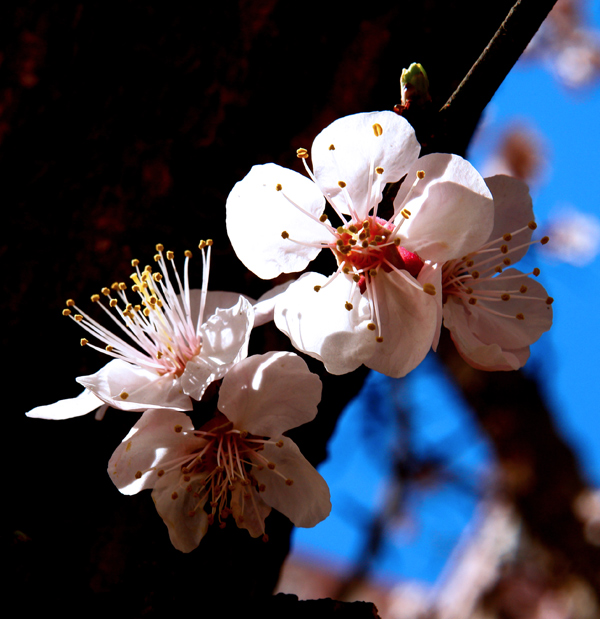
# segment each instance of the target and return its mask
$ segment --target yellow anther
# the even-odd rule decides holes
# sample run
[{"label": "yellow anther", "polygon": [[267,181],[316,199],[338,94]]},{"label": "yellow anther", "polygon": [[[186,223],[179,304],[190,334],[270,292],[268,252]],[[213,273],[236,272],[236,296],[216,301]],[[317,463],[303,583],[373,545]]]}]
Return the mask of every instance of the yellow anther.
[{"label": "yellow anther", "polygon": [[156,262],[160,261],[161,257],[162,257],[161,254],[155,254],[154,257],[154,261]]},{"label": "yellow anther", "polygon": [[382,135],[383,131],[383,130],[380,124],[376,123],[375,123],[372,128],[373,128],[374,134],[378,137]]},{"label": "yellow anther", "polygon": [[155,305],[157,302],[157,298],[155,296],[151,296],[148,300],[148,301],[151,305]]},{"label": "yellow anther", "polygon": [[360,281],[360,275],[358,274],[354,274],[353,276],[353,280],[356,284],[357,283]]},{"label": "yellow anther", "polygon": [[516,316],[517,319],[520,320],[524,320],[524,315],[522,313],[518,313]]},{"label": "yellow anther", "polygon": [[477,299],[474,297],[470,297],[468,301],[469,304],[474,305],[477,303]]},{"label": "yellow anther", "polygon": [[554,301],[554,300],[551,296],[547,297],[546,302],[547,305],[551,305]]},{"label": "yellow anther", "polygon": [[161,252],[164,251],[164,245],[160,243],[156,244],[155,248],[157,252]]},{"label": "yellow anther", "polygon": [[535,230],[537,228],[537,224],[533,221],[530,221],[528,224],[528,228],[532,230]]},{"label": "yellow anther", "polygon": [[338,181],[338,184],[341,189],[342,187],[342,189],[346,187],[346,183],[343,181]]},{"label": "yellow anther", "polygon": [[353,307],[352,303],[348,302],[346,302],[345,305],[346,310],[350,311],[354,308]]},{"label": "yellow anther", "polygon": [[367,326],[368,329],[372,331],[376,330],[376,325],[373,323],[369,323]]},{"label": "yellow anther", "polygon": [[125,310],[128,312],[131,312],[132,308],[133,310],[133,305],[130,303],[129,302],[126,306]]},{"label": "yellow anther", "polygon": [[137,284],[133,286],[132,287],[132,291],[138,293],[140,292],[140,288]]},{"label": "yellow anther", "polygon": [[163,355],[162,351],[157,351],[156,356],[157,359],[160,359],[164,356]]},{"label": "yellow anther", "polygon": [[202,240],[201,240],[198,245],[199,249],[204,249],[204,248],[206,245],[206,241]]},{"label": "yellow anther", "polygon": [[134,309],[137,313],[138,312],[141,310],[141,305],[137,304],[135,306],[134,304]]},{"label": "yellow anther", "polygon": [[122,291],[126,290],[127,288],[126,284],[124,282],[120,282],[118,285],[119,290]]},{"label": "yellow anther", "polygon": [[87,345],[90,342],[85,338],[81,338],[80,341],[80,345],[83,346]]},{"label": "yellow anther", "polygon": [[541,244],[544,245],[548,243],[549,242],[549,238],[548,236],[544,236],[540,241]]},{"label": "yellow anther", "polygon": [[421,170],[420,170],[416,172],[416,175],[419,180],[421,180],[425,178],[425,171]]},{"label": "yellow anther", "polygon": [[377,243],[381,243],[385,238],[385,237],[381,235],[377,235],[374,237],[374,241]]},{"label": "yellow anther", "polygon": [[112,352],[114,348],[112,345],[107,345],[105,348],[106,351],[108,352]]},{"label": "yellow anther", "polygon": [[358,230],[356,226],[355,225],[351,225],[348,227],[348,231],[353,234],[355,234]]},{"label": "yellow anther", "polygon": [[178,494],[177,492],[173,492],[171,496],[172,500],[176,500],[178,498]]},{"label": "yellow anther", "polygon": [[361,244],[362,247],[364,248],[368,248],[369,244],[370,243],[366,240],[364,240]]},{"label": "yellow anther", "polygon": [[384,168],[380,166],[376,168],[375,167],[375,172],[380,175],[383,174],[384,170]]},{"label": "yellow anther", "polygon": [[157,305],[160,309],[161,308],[163,307],[163,303],[162,300],[158,299],[157,301]]},{"label": "yellow anther", "polygon": [[501,253],[505,254],[508,253],[508,246],[505,244],[504,244],[500,247]]},{"label": "yellow anther", "polygon": [[168,260],[173,260],[174,258],[174,252],[170,250],[168,250],[166,255]]},{"label": "yellow anther", "polygon": [[110,287],[113,290],[118,290],[119,288],[119,283],[117,282],[113,282]]},{"label": "yellow anther", "polygon": [[75,305],[75,301],[72,299],[68,299],[66,302],[67,307],[73,307]]},{"label": "yellow anther", "polygon": [[284,444],[282,440],[279,440],[276,444],[276,445],[278,448],[282,448]]},{"label": "yellow anther", "polygon": [[319,218],[320,221],[323,222],[327,221],[327,216],[324,212]]},{"label": "yellow anther", "polygon": [[284,240],[285,239],[289,238],[289,234],[288,232],[284,230],[285,231],[282,231],[281,236]]},{"label": "yellow anther", "polygon": [[341,235],[342,234],[347,233],[347,230],[342,226],[338,226],[337,230],[336,228],[337,233]]},{"label": "yellow anther", "polygon": [[469,260],[466,262],[466,266],[470,268],[470,267],[474,266],[474,260]]},{"label": "yellow anther", "polygon": [[479,278],[480,274],[478,271],[473,271],[471,274],[472,278],[475,279]]},{"label": "yellow anther", "polygon": [[137,259],[132,259],[131,264],[131,266],[135,268],[136,267],[139,265],[139,260]]},{"label": "yellow anther", "polygon": [[502,273],[503,269],[503,267],[499,265],[495,267],[494,271],[497,273]]},{"label": "yellow anther", "polygon": [[276,183],[276,191],[281,191],[282,189],[282,185],[278,183],[277,185]]},{"label": "yellow anther", "polygon": [[348,241],[351,246],[353,246],[357,244],[357,243],[356,239],[352,238],[353,239],[349,239],[349,241]]},{"label": "yellow anther", "polygon": [[149,317],[150,316],[150,312],[149,308],[145,308],[143,311],[143,313],[145,317]]},{"label": "yellow anther", "polygon": [[154,281],[159,282],[161,281],[163,277],[162,274],[158,273],[154,273],[153,276]]},{"label": "yellow anther", "polygon": [[275,463],[271,462],[268,462],[267,464],[267,468],[271,470],[274,470],[275,468]]},{"label": "yellow anther", "polygon": [[298,158],[302,158],[304,159],[308,158],[308,151],[304,148],[298,148],[296,152]]},{"label": "yellow anther", "polygon": [[184,256],[187,258],[191,258],[192,256],[192,252],[189,250],[185,250],[184,252]]},{"label": "yellow anther", "polygon": [[540,269],[536,267],[536,268],[533,269],[533,275],[537,277],[540,273]]},{"label": "yellow anther", "polygon": [[211,239],[207,239],[206,242],[207,246],[209,246],[209,247],[213,245],[213,240]]},{"label": "yellow anther", "polygon": [[473,293],[473,288],[469,287],[468,286],[465,290],[466,294],[470,295],[471,294]]},{"label": "yellow anther", "polygon": [[405,209],[403,209],[400,214],[406,219],[409,219],[410,215],[410,212]]},{"label": "yellow anther", "polygon": [[314,291],[317,292],[319,292],[321,288],[321,286],[317,285],[314,286]]},{"label": "yellow anther", "polygon": [[162,477],[164,475],[165,471],[163,469],[159,469],[161,470],[157,471],[157,475],[158,477]]},{"label": "yellow anther", "polygon": [[528,288],[526,285],[522,285],[519,290],[519,292],[523,294],[527,292]]},{"label": "yellow anther", "polygon": [[123,391],[120,395],[119,397],[123,400],[126,400],[129,396],[129,394],[125,391]]},{"label": "yellow anther", "polygon": [[140,479],[142,476],[142,472],[138,470],[135,474],[135,478],[137,479]]},{"label": "yellow anther", "polygon": [[111,299],[109,302],[109,306],[112,308],[116,307],[118,303],[119,302],[115,299]]},{"label": "yellow anther", "polygon": [[110,294],[110,289],[107,287],[103,287],[101,291],[102,294],[106,296],[109,296]]},{"label": "yellow anther", "polygon": [[286,485],[290,486],[293,485],[293,480],[289,478],[285,480]]},{"label": "yellow anther", "polygon": [[62,315],[64,316],[68,316],[72,313],[70,309],[67,308],[62,310]]},{"label": "yellow anther", "polygon": [[83,320],[83,316],[80,314],[76,314],[74,317],[75,321],[79,322]]},{"label": "yellow anther", "polygon": [[400,245],[401,241],[399,237],[396,237],[393,242],[394,242],[394,245],[398,247]]},{"label": "yellow anther", "polygon": [[501,298],[503,301],[507,301],[511,299],[510,294],[506,293],[503,293],[501,296]]},{"label": "yellow anther", "polygon": [[503,240],[508,242],[509,241],[512,239],[512,235],[513,234],[507,233],[503,235]]},{"label": "yellow anther", "polygon": [[509,258],[505,258],[503,261],[503,263],[507,266],[509,266],[511,264],[511,260]]},{"label": "yellow anther", "polygon": [[363,221],[363,225],[362,223],[364,229],[368,229],[369,228],[371,224],[369,219],[367,219]]},{"label": "yellow anther", "polygon": [[329,147],[330,152],[331,151],[335,150],[335,147],[332,143]]},{"label": "yellow anther", "polygon": [[435,296],[436,292],[435,286],[431,283],[427,283],[423,285],[423,291],[428,294],[434,296]]},{"label": "yellow anther", "polygon": [[383,337],[381,336],[377,336],[376,338],[376,342],[379,343],[383,343]]},{"label": "yellow anther", "polygon": [[179,424],[178,424],[174,426],[174,430],[177,434],[178,433],[182,432],[183,427]]},{"label": "yellow anther", "polygon": [[374,277],[376,276],[378,272],[377,269],[370,269],[369,271],[369,275],[372,277]]}]

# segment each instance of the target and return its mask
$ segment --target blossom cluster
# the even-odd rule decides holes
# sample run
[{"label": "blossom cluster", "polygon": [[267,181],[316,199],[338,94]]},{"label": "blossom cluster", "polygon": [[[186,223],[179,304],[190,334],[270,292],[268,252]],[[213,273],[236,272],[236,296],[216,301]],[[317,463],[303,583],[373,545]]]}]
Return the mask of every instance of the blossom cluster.
[{"label": "blossom cluster", "polygon": [[[197,547],[210,525],[224,526],[230,517],[253,536],[267,538],[265,519],[274,507],[298,526],[312,527],[328,516],[331,506],[327,484],[285,432],[315,419],[321,395],[321,381],[295,352],[276,352],[247,356],[252,327],[272,319],[298,351],[321,361],[328,372],[342,375],[363,365],[392,377],[405,376],[436,346],[444,323],[461,356],[474,367],[487,370],[515,370],[525,365],[531,345],[552,325],[552,300],[536,279],[540,270],[524,273],[511,266],[526,254],[536,227],[529,192],[522,182],[502,175],[483,179],[468,161],[454,154],[430,154],[419,158],[420,146],[408,121],[391,111],[351,115],[334,122],[316,137],[310,153],[302,148],[296,152],[308,176],[271,164],[256,166],[232,190],[227,201],[226,227],[236,255],[248,269],[263,279],[304,271],[322,250],[333,255],[331,275],[308,271],[269,292],[257,303],[237,293],[208,291],[212,240],[199,243],[204,272],[200,289],[189,286],[191,251],[185,251],[182,276],[176,268],[174,253],[157,244],[153,267],[133,261],[132,285],[119,281],[90,298],[113,327],[111,331],[70,299],[63,313],[87,332],[81,343],[112,358],[96,374],[76,378],[85,389],[78,397],[35,408],[26,414],[34,418],[65,419],[111,408],[143,413],[109,459],[108,474],[119,490],[127,496],[149,488],[175,548],[187,553]],[[210,416],[193,410],[211,385],[218,385],[218,403]]]}]

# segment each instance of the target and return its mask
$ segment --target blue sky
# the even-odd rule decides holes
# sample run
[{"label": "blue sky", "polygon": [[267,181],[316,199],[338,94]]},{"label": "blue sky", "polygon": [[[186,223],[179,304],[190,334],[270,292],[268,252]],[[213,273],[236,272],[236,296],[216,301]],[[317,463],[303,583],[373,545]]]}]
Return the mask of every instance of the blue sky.
[{"label": "blue sky", "polygon": [[[600,86],[580,92],[569,91],[539,62],[519,62],[496,94],[488,109],[479,135],[473,144],[469,158],[479,170],[485,165],[501,131],[515,124],[528,126],[543,136],[543,142],[548,148],[548,165],[540,180],[531,186],[536,219],[542,231],[560,209],[569,206],[600,217]],[[553,328],[533,347],[528,367],[544,378],[543,385],[561,431],[577,453],[591,484],[600,486],[600,378],[596,356],[600,348],[600,333],[597,326],[600,302],[600,257],[582,268],[551,259],[536,250],[530,251],[522,268],[541,267],[540,281],[555,299]],[[387,432],[367,430],[365,406],[358,400],[347,408],[330,445],[330,457],[320,469],[332,489],[333,512],[329,519],[314,528],[295,532],[295,551],[300,554],[311,553],[339,563],[356,557],[361,547],[361,524],[374,514],[382,499],[390,462],[380,454]],[[387,394],[379,411],[384,421],[395,398],[408,403],[413,411],[414,449],[442,451],[450,457],[451,468],[471,486],[485,474],[490,455],[486,443],[455,394],[454,388],[436,371],[435,361],[429,358],[403,382],[373,375],[365,388]],[[434,582],[461,532],[469,520],[476,503],[475,494],[451,483],[406,498],[406,520],[390,535],[374,574],[387,579],[400,577]],[[600,24],[600,7],[594,6],[594,23]]]}]

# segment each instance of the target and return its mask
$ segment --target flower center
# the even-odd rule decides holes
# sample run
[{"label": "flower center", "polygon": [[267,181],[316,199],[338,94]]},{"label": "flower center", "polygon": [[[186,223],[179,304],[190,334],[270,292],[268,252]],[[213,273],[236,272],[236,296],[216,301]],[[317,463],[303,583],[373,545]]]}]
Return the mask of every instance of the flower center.
[{"label": "flower center", "polygon": [[[174,264],[174,255],[172,251],[165,251],[161,243],[156,246],[157,253],[154,258],[159,268],[155,273],[150,265],[141,270],[137,258],[131,262],[136,271],[130,276],[134,283],[130,289],[137,298],[132,301],[128,296],[128,286],[123,282],[117,282],[101,290],[101,294],[92,294],[91,301],[97,304],[126,335],[127,341],[103,326],[78,307],[72,299],[68,300],[63,315],[70,317],[89,333],[104,344],[104,348],[91,344],[87,338],[81,338],[81,345],[87,345],[110,356],[155,372],[160,375],[171,374],[176,377],[181,376],[188,361],[201,351],[201,338],[199,329],[203,322],[203,314],[208,280],[212,240],[200,242],[204,267],[203,272],[202,296],[198,316],[192,316],[188,271],[189,261],[193,253],[185,251],[184,279],[183,284]],[[172,263],[170,275],[167,262]],[[74,315],[71,307],[78,312]],[[107,298],[103,304],[102,297]]]},{"label": "flower center", "polygon": [[348,225],[338,227],[336,231],[337,240],[329,245],[344,273],[353,275],[363,295],[367,289],[367,282],[376,275],[380,267],[385,273],[394,270],[404,270],[416,278],[421,270],[423,263],[419,256],[401,247],[399,237],[393,238],[394,230],[394,225],[389,222],[378,217],[371,216],[360,222],[352,222]]}]

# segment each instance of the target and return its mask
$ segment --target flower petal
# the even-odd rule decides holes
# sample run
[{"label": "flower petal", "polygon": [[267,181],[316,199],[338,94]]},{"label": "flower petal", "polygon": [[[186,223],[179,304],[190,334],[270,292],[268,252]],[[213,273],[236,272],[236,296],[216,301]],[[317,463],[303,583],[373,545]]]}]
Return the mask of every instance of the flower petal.
[{"label": "flower petal", "polygon": [[180,471],[174,470],[161,477],[153,490],[152,495],[156,508],[168,529],[171,542],[176,549],[186,553],[195,549],[206,533],[208,528],[208,516],[203,509],[206,498],[200,501],[194,494],[190,493],[179,487]]},{"label": "flower petal", "polygon": [[263,355],[256,355],[248,358],[234,366],[225,377],[220,389],[218,407],[233,423],[236,429],[244,430],[259,436],[277,436],[290,429],[311,421],[316,416],[322,388],[320,378],[309,371],[305,362],[294,353],[284,352],[270,352]]},{"label": "flower petal", "polygon": [[[275,308],[275,325],[287,335],[296,348],[323,362],[327,370],[333,374],[344,374],[357,368],[375,352],[376,343],[374,333],[366,328],[370,321],[369,304],[357,287],[351,296],[352,280],[344,275],[340,275],[325,287],[328,278],[317,273],[306,273],[293,283],[279,299]],[[345,310],[345,301],[351,302],[354,307],[352,311]],[[314,286],[323,286],[319,292],[315,292]]]},{"label": "flower petal", "polygon": [[[266,466],[260,470],[256,468],[254,474],[260,484],[264,484],[264,489],[259,494],[265,502],[285,515],[297,526],[304,527],[310,527],[314,526],[326,518],[331,510],[330,493],[327,484],[323,478],[301,453],[296,444],[290,439],[286,437],[279,437],[283,444],[282,448],[272,444],[266,444],[262,455],[269,461],[275,464],[276,469],[272,470]],[[290,486],[285,480],[293,481]]]},{"label": "flower petal", "polygon": [[[321,192],[311,180],[295,172],[273,164],[267,164],[253,167],[247,176],[235,185],[228,198],[226,222],[229,238],[238,257],[247,268],[263,279],[271,279],[282,273],[301,271],[317,256],[321,248],[313,244],[322,239],[329,240],[330,235],[324,226],[296,207],[294,203],[317,218],[323,213],[325,203]],[[281,237],[284,230],[299,244]]]},{"label": "flower petal", "polygon": [[[494,201],[494,225],[488,240],[492,241],[498,239],[498,246],[505,241],[499,241],[506,233],[512,233],[522,228],[526,228],[506,243],[510,251],[509,257],[512,263],[515,263],[525,255],[528,249],[527,243],[531,240],[532,230],[526,226],[534,220],[532,201],[527,185],[519,179],[502,175],[498,175],[484,180],[492,193]],[[473,255],[474,269],[478,268],[479,263],[487,259],[490,256],[483,253]],[[522,245],[526,246],[513,251],[512,248]]]},{"label": "flower petal", "polygon": [[261,296],[253,306],[255,313],[254,327],[260,326],[268,322],[273,321],[275,305],[280,295],[292,284],[294,280],[290,280],[274,287],[266,293]]},{"label": "flower petal", "polygon": [[[469,162],[456,155],[435,153],[421,158],[412,166],[394,201],[396,211],[405,208],[412,214],[400,230],[403,246],[410,251],[416,253],[424,260],[443,262],[460,257],[477,249],[488,240],[492,227],[494,215],[492,195],[481,176]],[[425,171],[425,177],[417,183],[410,192],[419,170]]]},{"label": "flower petal", "polygon": [[[142,490],[154,487],[159,479],[157,473],[161,468],[165,468],[203,445],[205,441],[192,435],[194,429],[190,418],[183,413],[170,410],[148,410],[143,414],[111,456],[108,466],[108,474],[121,493],[132,496]],[[138,472],[142,473],[141,477],[135,477]]]},{"label": "flower petal", "polygon": [[26,413],[26,416],[33,418],[60,420],[73,418],[82,416],[102,406],[104,402],[90,391],[86,389],[80,395],[75,398],[61,400],[49,405],[38,406]]},{"label": "flower petal", "polygon": [[168,375],[162,376],[120,360],[113,360],[106,365],[93,375],[79,377],[75,379],[104,402],[117,409],[132,411],[141,411],[151,408],[167,408],[177,410],[191,410],[192,406],[189,397],[183,393],[179,380]]},{"label": "flower petal", "polygon": [[238,303],[230,309],[219,309],[201,326],[202,347],[200,353],[188,362],[180,380],[183,392],[199,401],[210,383],[223,377],[228,370],[236,363],[247,356],[249,338],[253,326],[254,314],[251,304],[245,297],[238,296]]},{"label": "flower petal", "polygon": [[[444,306],[444,324],[451,332],[455,341],[460,341],[461,353],[468,360],[472,358],[477,365],[486,369],[514,369],[515,356],[518,362],[527,360],[522,351],[536,340],[551,327],[553,315],[552,307],[545,302],[548,296],[544,287],[535,280],[515,269],[509,269],[490,280],[479,282],[473,286],[474,295],[478,300],[476,305],[469,305],[454,297],[450,297]],[[497,350],[494,355],[489,367],[481,357],[482,352],[474,352],[481,345],[498,345],[503,352],[507,351],[513,356],[507,363],[508,367],[498,368]],[[495,295],[496,300],[506,290],[516,290],[510,296],[510,300],[485,304],[485,295]],[[486,311],[487,306],[503,315]],[[518,292],[523,285],[527,290],[523,293]],[[516,318],[518,314],[524,317],[520,320]]]},{"label": "flower petal", "polygon": [[[347,200],[348,195],[359,219],[365,219],[371,208],[379,203],[386,183],[399,181],[419,155],[420,146],[416,139],[414,130],[405,119],[389,111],[356,114],[338,119],[322,131],[314,140],[311,153],[315,178],[324,195],[328,196],[344,214],[351,213]],[[347,184],[346,192],[339,186],[340,180]],[[374,170],[379,167],[384,169],[379,176]]]},{"label": "flower petal", "polygon": [[[402,276],[396,273],[380,273],[372,281],[376,288],[377,302],[379,309],[379,319],[383,342],[378,344],[374,354],[365,362],[365,366],[394,378],[402,377],[415,368],[424,358],[432,345],[437,323],[437,303],[435,297],[412,285]],[[435,289],[440,291],[441,285]]]},{"label": "flower petal", "polygon": [[231,493],[231,500],[230,504],[233,516],[238,527],[247,530],[251,536],[255,538],[265,534],[265,520],[271,511],[271,507],[267,505],[253,487],[245,486],[237,483],[234,489]]}]

